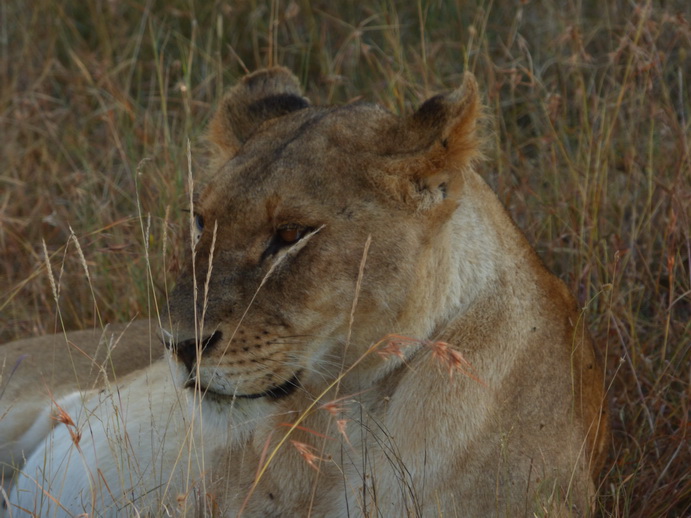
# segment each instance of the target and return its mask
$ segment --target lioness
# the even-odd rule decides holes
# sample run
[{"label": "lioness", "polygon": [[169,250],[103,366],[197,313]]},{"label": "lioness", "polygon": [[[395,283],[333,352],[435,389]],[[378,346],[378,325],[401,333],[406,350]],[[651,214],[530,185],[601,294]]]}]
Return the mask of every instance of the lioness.
[{"label": "lioness", "polygon": [[43,440],[50,430],[51,421],[37,418],[48,411],[52,402],[72,393],[77,389],[86,390],[112,382],[133,371],[144,367],[161,357],[160,342],[156,336],[157,325],[147,320],[139,320],[132,322],[107,326],[104,330],[93,329],[24,339],[0,346],[0,478],[6,487],[12,476],[12,468],[22,463],[24,458]]},{"label": "lioness", "polygon": [[603,462],[608,436],[603,374],[575,302],[563,284],[548,272],[486,183],[473,171],[480,154],[476,125],[481,111],[476,80],[467,73],[459,90],[429,99],[412,115],[400,118],[373,104],[355,103],[337,107],[312,107],[293,76],[281,67],[249,74],[225,96],[208,130],[215,149],[212,175],[192,209],[193,252],[169,300],[170,312],[163,334],[169,357],[113,390],[93,391],[67,401],[60,412],[71,416],[75,424],[59,424],[29,458],[11,492],[10,509],[42,515],[193,514],[207,516],[518,516],[589,515],[595,493],[594,478]]}]

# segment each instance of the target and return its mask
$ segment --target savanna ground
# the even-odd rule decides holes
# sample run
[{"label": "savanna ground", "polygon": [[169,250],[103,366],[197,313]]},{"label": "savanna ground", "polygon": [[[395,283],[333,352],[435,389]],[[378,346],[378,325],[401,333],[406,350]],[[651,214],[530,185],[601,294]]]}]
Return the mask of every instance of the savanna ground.
[{"label": "savanna ground", "polygon": [[[567,0],[392,2],[260,1],[206,2],[198,0],[4,0],[0,8],[0,342],[65,329],[83,328],[155,314],[173,280],[184,247],[188,139],[196,175],[203,167],[205,154],[200,136],[222,90],[249,69],[280,63],[295,71],[314,103],[342,103],[361,96],[401,113],[433,94],[457,86],[465,69],[477,75],[488,108],[490,137],[483,172],[551,269],[577,293],[607,367],[613,419],[612,454],[601,477],[598,511],[601,516],[688,516],[691,512],[691,446],[689,424],[691,360],[691,168],[689,118],[691,114],[691,6],[687,1]],[[56,284],[51,286],[48,263]]]}]

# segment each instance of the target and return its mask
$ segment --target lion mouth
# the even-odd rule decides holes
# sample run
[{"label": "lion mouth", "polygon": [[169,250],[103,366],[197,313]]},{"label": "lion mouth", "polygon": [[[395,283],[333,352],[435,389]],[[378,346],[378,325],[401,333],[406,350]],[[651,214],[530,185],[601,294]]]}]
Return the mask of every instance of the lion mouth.
[{"label": "lion mouth", "polygon": [[185,384],[185,388],[199,391],[203,395],[218,398],[243,399],[257,399],[265,397],[274,400],[278,400],[288,396],[294,393],[300,385],[299,380],[299,372],[290,379],[284,383],[270,388],[264,391],[258,393],[244,394],[232,394],[220,393],[204,385],[198,383],[196,379],[189,379]]}]

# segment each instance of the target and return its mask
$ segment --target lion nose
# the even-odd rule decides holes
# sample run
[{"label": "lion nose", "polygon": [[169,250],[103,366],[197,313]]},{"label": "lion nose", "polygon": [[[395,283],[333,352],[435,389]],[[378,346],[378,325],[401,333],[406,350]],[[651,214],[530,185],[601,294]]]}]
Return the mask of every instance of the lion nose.
[{"label": "lion nose", "polygon": [[201,356],[207,352],[213,350],[221,340],[223,335],[221,331],[216,331],[211,334],[199,339],[195,337],[188,339],[176,341],[172,340],[166,343],[170,347],[178,359],[182,361],[190,372],[194,369],[198,354]]}]

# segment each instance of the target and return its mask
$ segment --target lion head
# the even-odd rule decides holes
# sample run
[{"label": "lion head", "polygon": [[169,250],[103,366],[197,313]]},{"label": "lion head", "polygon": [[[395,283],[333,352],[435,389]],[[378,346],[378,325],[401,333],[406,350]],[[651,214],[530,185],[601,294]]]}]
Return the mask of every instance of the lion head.
[{"label": "lion head", "polygon": [[215,146],[214,172],[193,204],[191,230],[194,251],[171,297],[172,349],[189,376],[187,383],[212,397],[242,399],[281,398],[302,385],[321,385],[355,363],[373,382],[396,364],[374,356],[362,357],[370,345],[392,331],[415,337],[428,337],[458,311],[458,279],[441,274],[450,260],[448,247],[436,245],[446,238],[442,229],[457,207],[464,173],[479,156],[475,127],[480,110],[475,80],[467,74],[460,89],[448,95],[431,98],[411,116],[402,119],[375,105],[357,102],[337,107],[313,107],[302,95],[295,77],[282,67],[249,74],[225,96],[210,126],[210,138]]}]

